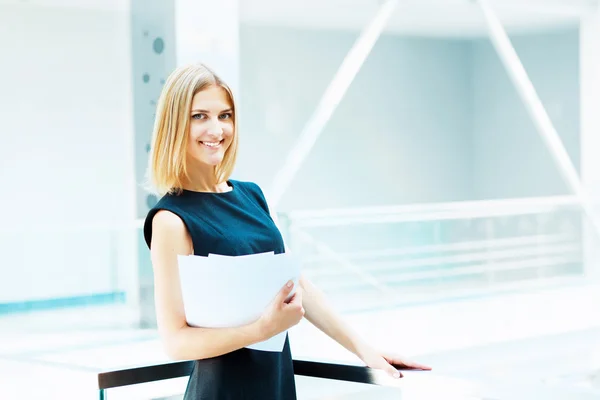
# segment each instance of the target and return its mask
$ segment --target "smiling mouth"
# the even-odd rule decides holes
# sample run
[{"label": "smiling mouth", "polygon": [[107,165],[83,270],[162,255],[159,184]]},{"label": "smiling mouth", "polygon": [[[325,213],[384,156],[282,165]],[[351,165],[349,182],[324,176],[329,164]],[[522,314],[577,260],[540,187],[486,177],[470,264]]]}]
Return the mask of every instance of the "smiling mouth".
[{"label": "smiling mouth", "polygon": [[206,147],[214,149],[217,148],[221,147],[221,146],[224,141],[224,138],[223,140],[214,142],[202,141],[199,142]]}]

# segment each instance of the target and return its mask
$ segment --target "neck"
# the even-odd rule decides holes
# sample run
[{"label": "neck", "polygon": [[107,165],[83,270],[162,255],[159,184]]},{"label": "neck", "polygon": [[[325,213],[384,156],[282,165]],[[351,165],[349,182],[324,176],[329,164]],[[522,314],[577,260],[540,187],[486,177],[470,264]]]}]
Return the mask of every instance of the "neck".
[{"label": "neck", "polygon": [[188,169],[188,179],[184,181],[183,188],[187,190],[201,192],[224,192],[230,190],[226,182],[217,182],[214,166],[190,166]]}]

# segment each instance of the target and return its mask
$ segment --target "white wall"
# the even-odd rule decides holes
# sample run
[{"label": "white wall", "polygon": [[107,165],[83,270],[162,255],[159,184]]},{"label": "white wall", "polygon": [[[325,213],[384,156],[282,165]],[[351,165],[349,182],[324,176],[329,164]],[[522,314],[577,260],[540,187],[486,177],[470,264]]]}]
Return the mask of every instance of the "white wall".
[{"label": "white wall", "polygon": [[25,6],[0,6],[0,47],[3,51],[0,66],[0,172],[2,225],[0,232],[0,267],[3,277],[0,281],[0,302],[115,291],[114,282],[118,280],[110,270],[109,233],[93,231],[74,233],[63,233],[40,229],[40,225],[49,225],[60,230],[71,224],[132,219],[133,191],[131,185],[132,164],[130,146],[132,125],[129,15],[123,12]]},{"label": "white wall", "polygon": [[[429,39],[403,36],[385,35],[380,39],[283,198],[278,210],[363,206],[539,196],[568,193],[554,164],[531,122],[488,39]],[[341,62],[357,36],[358,32],[315,31],[245,25],[241,28],[241,154],[236,176],[260,182],[267,189]],[[578,36],[576,28],[513,38],[517,49],[575,163],[579,163]],[[405,226],[389,224],[383,227],[367,225],[340,229],[315,229],[312,233],[336,250],[347,251],[357,247],[378,249],[399,245],[403,237],[411,237],[415,243],[429,243],[433,240],[431,230],[424,229],[424,233],[407,233]]]},{"label": "white wall", "polygon": [[[473,120],[473,192],[476,199],[504,198],[559,195],[569,193],[549,152],[534,126],[495,51],[487,39],[474,41],[472,52]],[[533,35],[510,38],[575,166],[579,169],[580,152],[579,73],[579,38],[577,29],[570,29],[546,32]]]},{"label": "white wall", "polygon": [[[554,195],[568,192],[548,151],[538,134],[488,39],[460,40],[430,39],[384,35],[378,42],[284,197],[280,209],[331,207]],[[314,31],[244,25],[241,30],[242,98],[242,152],[236,176],[256,180],[268,189],[277,168],[281,165],[343,58],[357,36],[357,32]],[[579,165],[579,89],[578,32],[575,27],[511,38],[575,165]]]},{"label": "white wall", "polygon": [[[470,95],[470,45],[462,41],[409,38],[385,35],[379,40],[284,197],[279,209],[329,207],[462,200],[471,197],[469,152],[471,134]],[[241,154],[236,176],[257,181],[267,189],[328,84],[356,38],[358,33],[298,30],[244,25],[241,29]]]},{"label": "white wall", "polygon": [[[124,221],[133,219],[131,69],[129,14],[121,12],[57,9],[23,6],[2,6],[0,13],[0,45],[2,49],[0,103],[0,182],[4,190],[0,202],[2,213],[0,302],[106,292],[121,289],[132,246],[106,232],[59,233],[32,228],[43,224],[64,227],[89,221]],[[425,39],[385,35],[378,42],[282,201],[280,209],[453,201],[481,198],[555,194],[564,191],[557,174],[549,172],[553,167],[489,44],[459,40]],[[358,33],[296,30],[242,25],[240,30],[241,100],[241,154],[235,178],[255,180],[266,190]],[[571,153],[578,161],[577,34],[570,31],[540,38],[518,38],[517,48]]]}]

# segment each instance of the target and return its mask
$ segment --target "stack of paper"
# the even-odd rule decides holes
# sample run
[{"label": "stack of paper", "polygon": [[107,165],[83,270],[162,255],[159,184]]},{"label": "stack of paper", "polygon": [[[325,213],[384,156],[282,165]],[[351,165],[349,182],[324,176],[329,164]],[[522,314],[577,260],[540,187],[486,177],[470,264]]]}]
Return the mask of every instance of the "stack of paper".
[{"label": "stack of paper", "polygon": [[[288,253],[278,254],[272,252],[233,257],[210,254],[208,257],[190,255],[178,257],[180,280],[186,318],[188,326],[214,328],[235,327],[251,323],[258,319],[279,292],[289,280],[294,281],[294,294],[300,274],[300,265],[297,259]],[[282,351],[285,341],[286,333],[285,331],[267,340],[247,347],[252,349],[267,351]]]}]

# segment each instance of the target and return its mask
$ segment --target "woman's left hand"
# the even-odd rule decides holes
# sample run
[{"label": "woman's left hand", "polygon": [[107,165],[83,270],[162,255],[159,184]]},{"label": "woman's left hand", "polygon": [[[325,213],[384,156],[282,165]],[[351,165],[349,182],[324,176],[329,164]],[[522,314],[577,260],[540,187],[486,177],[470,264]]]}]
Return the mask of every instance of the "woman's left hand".
[{"label": "woman's left hand", "polygon": [[418,370],[431,370],[431,367],[406,359],[395,354],[377,351],[373,349],[369,349],[361,358],[366,365],[371,368],[383,370],[395,378],[399,378],[403,376],[396,368]]}]

